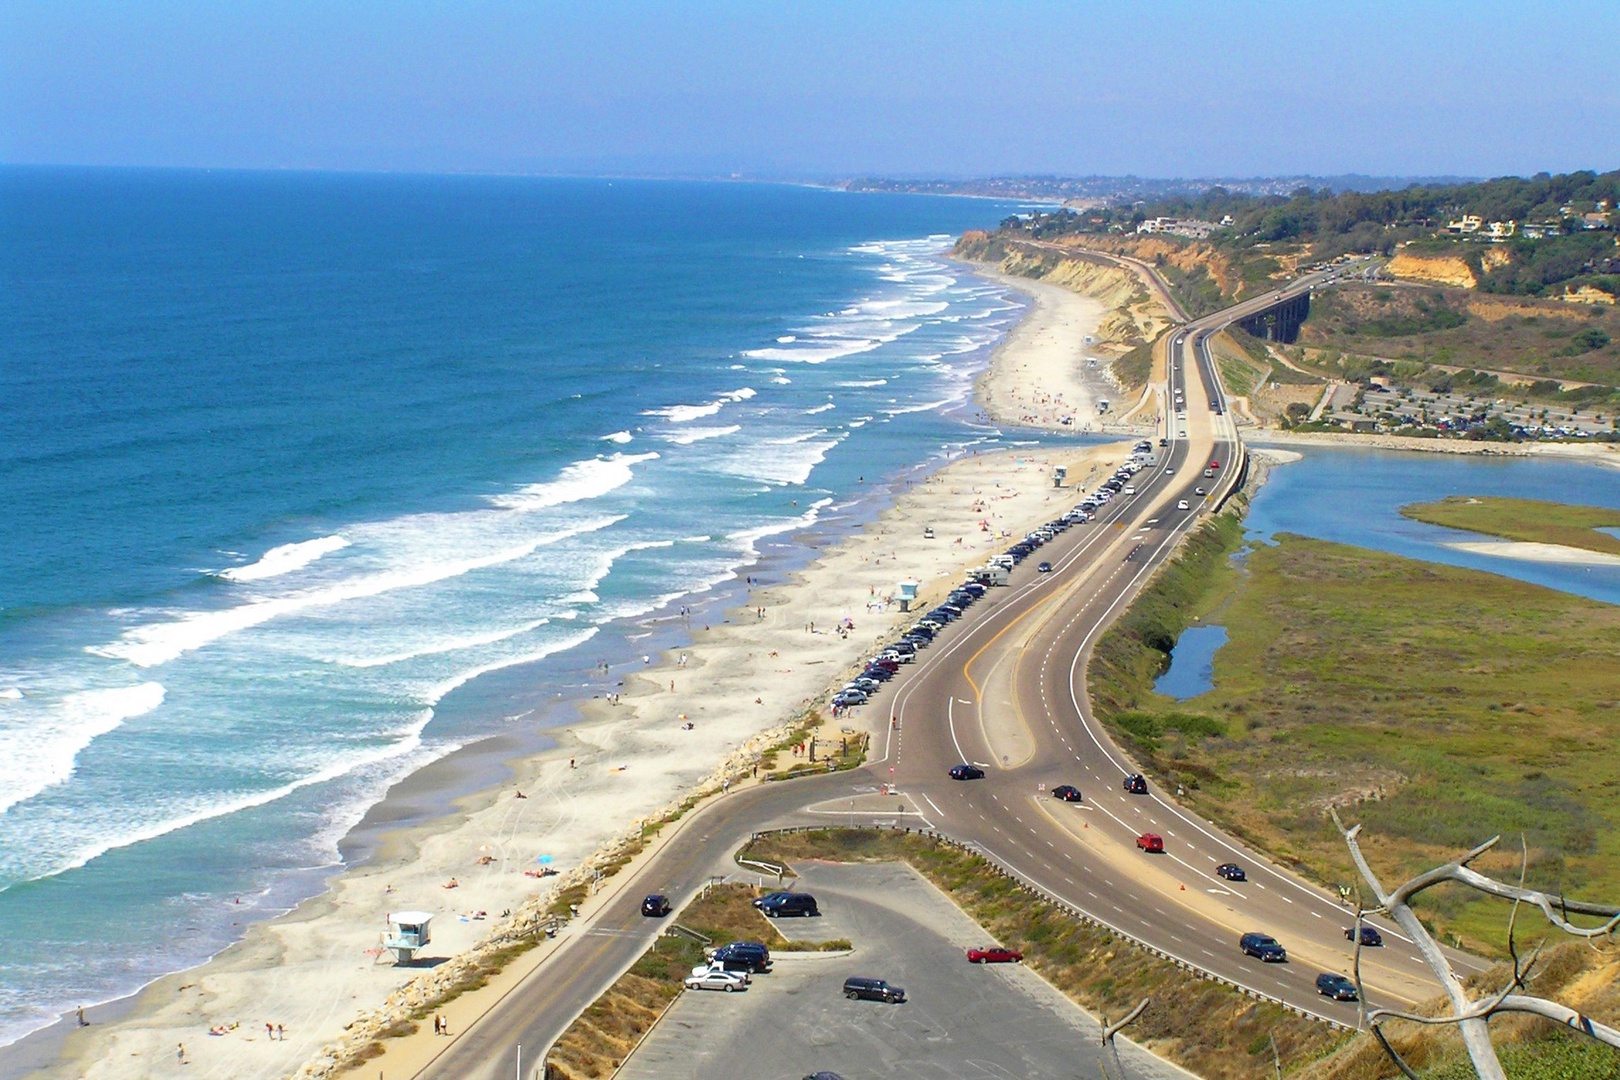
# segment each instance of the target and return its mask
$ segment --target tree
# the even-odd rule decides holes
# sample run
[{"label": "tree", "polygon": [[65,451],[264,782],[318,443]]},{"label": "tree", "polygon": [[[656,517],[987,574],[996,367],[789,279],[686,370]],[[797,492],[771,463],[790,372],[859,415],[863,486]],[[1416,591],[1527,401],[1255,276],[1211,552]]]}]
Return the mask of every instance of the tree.
[{"label": "tree", "polygon": [[[1620,926],[1620,906],[1572,901],[1524,887],[1529,848],[1524,849],[1519,885],[1502,883],[1470,868],[1468,864],[1495,846],[1501,837],[1495,837],[1460,858],[1412,878],[1392,891],[1386,891],[1363,855],[1359,844],[1360,824],[1347,829],[1334,809],[1331,817],[1344,838],[1356,868],[1379,903],[1372,911],[1386,913],[1409,937],[1442,986],[1453,1010],[1450,1016],[1426,1017],[1380,1008],[1364,1013],[1370,1030],[1391,1059],[1410,1080],[1419,1080],[1379,1029],[1383,1019],[1396,1018],[1423,1024],[1456,1024],[1480,1080],[1507,1080],[1490,1038],[1488,1020],[1497,1013],[1518,1012],[1542,1016],[1620,1051],[1620,1031],[1596,1022],[1557,1002],[1521,993],[1539,954],[1539,947],[1522,963],[1513,936],[1518,907],[1524,903],[1538,908],[1552,926],[1572,936],[1589,939],[1613,935]],[[1499,993],[1473,1001],[1435,940],[1410,905],[1419,893],[1444,882],[1455,882],[1514,903],[1508,927],[1508,944],[1514,967],[1513,976]],[[1360,969],[1362,920],[1369,910],[1358,906],[1356,926],[1355,981],[1362,990]],[[1568,920],[1571,914],[1592,916],[1607,920],[1594,927],[1581,927]]]}]

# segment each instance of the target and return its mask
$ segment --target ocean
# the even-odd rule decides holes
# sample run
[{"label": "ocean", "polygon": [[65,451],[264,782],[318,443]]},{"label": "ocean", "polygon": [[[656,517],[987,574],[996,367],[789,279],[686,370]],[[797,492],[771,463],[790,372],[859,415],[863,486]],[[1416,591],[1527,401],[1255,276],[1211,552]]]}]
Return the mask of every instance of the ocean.
[{"label": "ocean", "polygon": [[1015,207],[983,201],[845,193],[782,185],[547,179],[161,171],[0,169],[0,387],[8,415],[0,460],[0,894],[0,1044],[202,959],[322,886],[345,834],[395,779],[471,741],[520,729],[533,738],[680,631],[680,610],[711,613],[742,599],[732,584],[745,572],[777,577],[809,556],[804,537],[867,517],[906,470],[1003,437],[971,408],[970,384],[1021,305],[942,256],[956,232],[993,224]]}]

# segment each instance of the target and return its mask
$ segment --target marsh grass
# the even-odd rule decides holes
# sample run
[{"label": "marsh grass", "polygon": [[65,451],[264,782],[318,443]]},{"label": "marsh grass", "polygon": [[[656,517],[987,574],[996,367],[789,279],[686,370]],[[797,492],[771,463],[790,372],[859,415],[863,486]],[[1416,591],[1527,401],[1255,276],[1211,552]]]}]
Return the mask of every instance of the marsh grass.
[{"label": "marsh grass", "polygon": [[[1201,590],[1192,566],[1154,583],[1175,593],[1152,598],[1136,623],[1124,618],[1096,650],[1090,686],[1099,716],[1165,780],[1192,778],[1184,797],[1193,807],[1325,885],[1354,881],[1344,846],[1326,815],[1330,806],[1365,826],[1365,844],[1377,870],[1393,883],[1501,833],[1502,847],[1475,865],[1498,875],[1517,875],[1521,834],[1528,846],[1530,884],[1591,899],[1620,898],[1620,608],[1472,570],[1442,566],[1294,536],[1250,552],[1244,575]],[[1192,609],[1194,595],[1221,605],[1229,641],[1215,656],[1214,690],[1178,704],[1151,692],[1166,613]],[[1445,939],[1491,955],[1503,955],[1506,912],[1501,903],[1461,889],[1428,893],[1422,911]],[[1170,716],[1195,710],[1224,726],[1224,734],[1178,739],[1140,737],[1171,728]]]},{"label": "marsh grass", "polygon": [[1453,496],[1436,502],[1407,505],[1401,508],[1402,516],[1440,526],[1518,541],[1553,544],[1620,556],[1620,538],[1595,530],[1620,527],[1620,511],[1598,507],[1561,504],[1546,501],[1485,496]]}]

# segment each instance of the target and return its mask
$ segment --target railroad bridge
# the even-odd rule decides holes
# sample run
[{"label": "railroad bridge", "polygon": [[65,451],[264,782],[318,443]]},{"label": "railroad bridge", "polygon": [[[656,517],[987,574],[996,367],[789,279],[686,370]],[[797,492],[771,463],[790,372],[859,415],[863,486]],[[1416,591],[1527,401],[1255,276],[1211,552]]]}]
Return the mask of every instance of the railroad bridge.
[{"label": "railroad bridge", "polygon": [[1250,335],[1263,340],[1292,345],[1297,339],[1301,325],[1310,313],[1310,291],[1308,290],[1282,300],[1263,310],[1238,321],[1237,325]]}]

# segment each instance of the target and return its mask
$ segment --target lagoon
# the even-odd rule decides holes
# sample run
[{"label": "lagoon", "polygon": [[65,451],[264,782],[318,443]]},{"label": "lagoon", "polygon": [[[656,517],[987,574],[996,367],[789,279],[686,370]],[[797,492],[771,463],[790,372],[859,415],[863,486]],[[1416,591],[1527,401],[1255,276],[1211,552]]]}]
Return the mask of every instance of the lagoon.
[{"label": "lagoon", "polygon": [[1452,543],[1492,538],[1411,520],[1398,513],[1402,506],[1457,495],[1485,495],[1537,499],[1620,509],[1620,472],[1604,466],[1548,459],[1477,457],[1350,448],[1299,447],[1300,461],[1273,468],[1251,506],[1245,522],[1251,542],[1269,543],[1278,533],[1289,533],[1368,548],[1410,558],[1472,568],[1610,603],[1620,603],[1620,567],[1555,564],[1471,553],[1446,546]]}]

